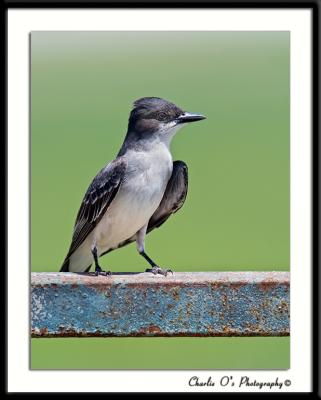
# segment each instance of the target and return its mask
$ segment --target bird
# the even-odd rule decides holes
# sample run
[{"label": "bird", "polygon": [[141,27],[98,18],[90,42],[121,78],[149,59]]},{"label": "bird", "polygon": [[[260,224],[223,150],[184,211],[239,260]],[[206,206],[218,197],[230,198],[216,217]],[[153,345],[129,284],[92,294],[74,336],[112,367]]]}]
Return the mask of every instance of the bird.
[{"label": "bird", "polygon": [[186,163],[182,161],[173,161],[172,155],[170,151],[170,143],[178,130],[189,123],[206,119],[204,115],[196,113],[186,112],[171,102],[158,97],[142,97],[134,102],[129,116],[127,132],[116,158],[101,169],[91,182],[84,196],[75,221],[71,244],[63,263],[60,272],[90,273],[93,262],[95,266],[94,275],[111,275],[111,271],[103,271],[99,264],[99,258],[109,252],[122,247],[130,243],[135,242],[139,254],[146,259],[150,267],[145,271],[166,276],[169,272],[174,273],[170,268],[162,268],[145,253],[145,236],[156,228],[160,227],[168,218],[182,207],[186,198],[188,186],[188,169]]}]

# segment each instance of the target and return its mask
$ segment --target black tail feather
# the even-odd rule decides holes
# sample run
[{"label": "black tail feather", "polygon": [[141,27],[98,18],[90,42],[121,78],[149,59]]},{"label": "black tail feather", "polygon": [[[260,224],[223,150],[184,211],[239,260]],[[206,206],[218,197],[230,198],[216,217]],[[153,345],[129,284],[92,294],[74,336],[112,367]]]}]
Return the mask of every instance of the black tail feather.
[{"label": "black tail feather", "polygon": [[65,260],[60,270],[60,272],[69,272],[69,259],[65,259]]},{"label": "black tail feather", "polygon": [[[69,267],[70,261],[68,257],[64,262],[61,268],[60,267],[60,272],[70,272],[69,269]],[[91,266],[90,264],[84,272],[89,272],[89,271],[91,267]]]}]

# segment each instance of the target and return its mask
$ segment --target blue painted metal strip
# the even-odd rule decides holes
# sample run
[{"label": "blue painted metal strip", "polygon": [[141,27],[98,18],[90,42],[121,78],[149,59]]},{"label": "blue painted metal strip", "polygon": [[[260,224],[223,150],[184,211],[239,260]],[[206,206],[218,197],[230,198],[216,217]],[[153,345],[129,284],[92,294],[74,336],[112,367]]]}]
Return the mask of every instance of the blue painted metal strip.
[{"label": "blue painted metal strip", "polygon": [[133,274],[114,274],[108,277],[99,277],[67,273],[33,273],[31,281],[31,331],[32,337],[101,336],[289,336],[289,272],[196,272],[194,273],[178,273],[166,276],[155,276],[149,273]]}]

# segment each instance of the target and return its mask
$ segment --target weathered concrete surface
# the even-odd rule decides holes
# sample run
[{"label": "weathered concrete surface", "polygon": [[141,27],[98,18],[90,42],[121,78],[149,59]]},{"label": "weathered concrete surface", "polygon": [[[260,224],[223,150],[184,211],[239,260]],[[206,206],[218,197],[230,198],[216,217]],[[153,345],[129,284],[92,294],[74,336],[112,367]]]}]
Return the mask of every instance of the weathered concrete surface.
[{"label": "weathered concrete surface", "polygon": [[31,279],[31,333],[33,337],[101,336],[289,336],[289,272],[205,272],[183,273],[178,272],[166,277],[149,273],[125,274],[114,274],[110,276],[89,276],[71,273],[33,273]]}]

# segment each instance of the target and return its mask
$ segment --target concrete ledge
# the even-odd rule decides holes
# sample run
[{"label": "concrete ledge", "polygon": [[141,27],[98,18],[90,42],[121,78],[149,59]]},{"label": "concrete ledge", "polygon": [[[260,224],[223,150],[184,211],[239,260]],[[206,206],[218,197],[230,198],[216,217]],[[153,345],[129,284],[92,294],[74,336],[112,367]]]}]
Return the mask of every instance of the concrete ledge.
[{"label": "concrete ledge", "polygon": [[187,273],[177,272],[166,277],[155,276],[150,273],[117,273],[107,277],[102,276],[98,277],[71,273],[31,273],[31,337],[101,336],[288,336],[290,320],[289,313],[289,272],[199,272]]}]

